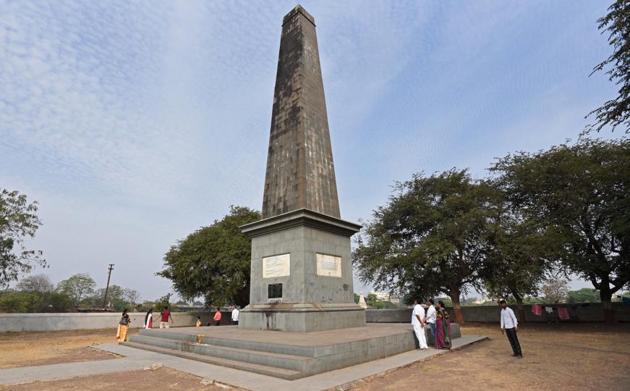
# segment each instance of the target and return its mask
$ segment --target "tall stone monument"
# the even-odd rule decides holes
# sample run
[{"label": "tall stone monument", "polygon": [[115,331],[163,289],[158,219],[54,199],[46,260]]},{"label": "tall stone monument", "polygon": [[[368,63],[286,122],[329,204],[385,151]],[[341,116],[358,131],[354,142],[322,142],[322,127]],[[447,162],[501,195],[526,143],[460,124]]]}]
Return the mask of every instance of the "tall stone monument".
[{"label": "tall stone monument", "polygon": [[350,241],[350,237],[360,229],[359,225],[341,220],[318,49],[314,18],[299,5],[284,16],[274,97],[263,203],[263,220],[243,226],[242,231],[252,238],[251,280],[250,303],[241,313],[239,327],[246,329],[296,331],[304,332],[365,326],[365,310],[354,303]]}]

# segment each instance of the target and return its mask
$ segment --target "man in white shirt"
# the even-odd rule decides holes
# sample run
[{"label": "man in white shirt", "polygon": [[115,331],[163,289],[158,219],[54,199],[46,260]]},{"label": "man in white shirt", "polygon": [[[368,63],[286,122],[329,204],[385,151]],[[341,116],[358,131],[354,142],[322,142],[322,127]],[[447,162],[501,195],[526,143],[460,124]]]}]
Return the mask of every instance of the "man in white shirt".
[{"label": "man in white shirt", "polygon": [[433,337],[434,344],[435,346],[435,336],[436,314],[436,310],[434,304],[434,300],[432,299],[428,299],[429,306],[426,313],[426,323],[429,325],[432,337]]},{"label": "man in white shirt", "polygon": [[425,311],[423,307],[415,299],[412,313],[411,322],[415,335],[418,340],[420,349],[423,350],[428,349],[424,327],[426,323],[425,320]]},{"label": "man in white shirt", "polygon": [[238,325],[239,315],[240,312],[237,306],[234,306],[234,307],[231,314],[232,325]]},{"label": "man in white shirt", "polygon": [[519,341],[518,342],[517,332],[518,322],[516,317],[512,309],[507,307],[506,300],[500,300],[501,311],[500,324],[502,332],[506,334],[512,348],[513,352],[513,356],[521,358],[523,357]]}]

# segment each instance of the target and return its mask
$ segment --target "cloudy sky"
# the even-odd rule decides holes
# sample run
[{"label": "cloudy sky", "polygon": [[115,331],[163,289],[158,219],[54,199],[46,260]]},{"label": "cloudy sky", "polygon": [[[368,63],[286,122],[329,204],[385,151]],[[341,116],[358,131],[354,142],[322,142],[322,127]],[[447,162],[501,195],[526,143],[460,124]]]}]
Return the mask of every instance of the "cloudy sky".
[{"label": "cloudy sky", "polygon": [[[43,225],[32,245],[43,250],[50,266],[45,272],[56,282],[75,273],[88,273],[104,286],[108,262],[116,264],[111,282],[138,290],[145,299],[157,298],[170,290],[170,282],[155,276],[166,250],[195,229],[223,216],[231,204],[260,208],[282,16],[296,4],[290,1],[54,1],[0,0],[0,187],[19,190],[38,202]],[[603,74],[588,77],[592,67],[610,54],[606,39],[596,30],[596,19],[606,13],[607,1],[364,1],[303,1],[303,5],[316,19],[342,215],[348,221],[368,220],[372,210],[386,201],[394,181],[408,179],[412,173],[469,167],[475,177],[482,177],[493,159],[518,150],[532,151],[575,138],[586,123],[583,116],[615,92]]]}]

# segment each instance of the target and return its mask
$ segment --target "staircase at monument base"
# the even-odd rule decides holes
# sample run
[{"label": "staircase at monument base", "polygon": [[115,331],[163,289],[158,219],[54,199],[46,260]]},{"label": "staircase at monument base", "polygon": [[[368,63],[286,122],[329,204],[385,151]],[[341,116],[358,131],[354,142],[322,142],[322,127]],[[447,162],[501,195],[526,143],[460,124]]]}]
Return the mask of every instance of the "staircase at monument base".
[{"label": "staircase at monument base", "polygon": [[[139,334],[131,337],[125,345],[155,352],[261,374],[291,380],[300,378],[401,353],[415,348],[415,341],[411,330],[398,328],[390,333],[376,338],[372,337],[339,343],[306,346],[227,338],[216,338],[211,335],[195,335],[191,329],[181,332],[163,332],[159,330],[141,330]],[[310,338],[305,333],[304,338]]]}]

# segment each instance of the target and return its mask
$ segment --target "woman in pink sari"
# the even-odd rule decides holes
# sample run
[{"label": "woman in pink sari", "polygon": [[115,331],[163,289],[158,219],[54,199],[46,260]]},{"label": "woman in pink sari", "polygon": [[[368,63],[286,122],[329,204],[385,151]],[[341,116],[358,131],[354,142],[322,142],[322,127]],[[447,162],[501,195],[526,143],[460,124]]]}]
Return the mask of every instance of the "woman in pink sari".
[{"label": "woman in pink sari", "polygon": [[439,301],[437,310],[436,319],[435,345],[437,349],[450,349],[451,347],[450,325],[449,316],[443,301]]}]

